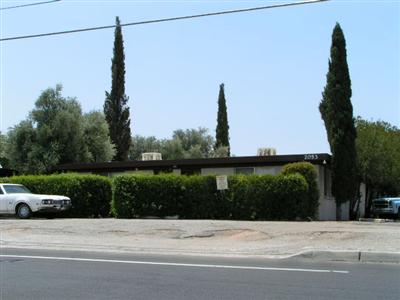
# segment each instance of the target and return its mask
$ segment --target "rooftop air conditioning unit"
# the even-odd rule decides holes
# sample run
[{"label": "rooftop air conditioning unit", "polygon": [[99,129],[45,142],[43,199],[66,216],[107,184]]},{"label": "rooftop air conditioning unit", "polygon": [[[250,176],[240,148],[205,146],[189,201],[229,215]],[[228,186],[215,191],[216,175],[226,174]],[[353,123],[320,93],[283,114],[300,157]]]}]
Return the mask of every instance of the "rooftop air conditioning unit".
[{"label": "rooftop air conditioning unit", "polygon": [[277,152],[275,148],[259,148],[257,152],[257,156],[271,156],[276,155]]},{"label": "rooftop air conditioning unit", "polygon": [[158,160],[162,160],[162,156],[161,153],[153,152],[150,152],[146,153],[142,153],[142,161]]}]

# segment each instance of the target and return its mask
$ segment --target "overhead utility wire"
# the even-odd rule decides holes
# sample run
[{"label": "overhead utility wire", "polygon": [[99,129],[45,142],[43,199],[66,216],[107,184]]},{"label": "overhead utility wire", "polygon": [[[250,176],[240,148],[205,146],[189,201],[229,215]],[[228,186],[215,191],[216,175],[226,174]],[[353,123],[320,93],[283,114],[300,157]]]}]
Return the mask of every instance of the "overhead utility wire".
[{"label": "overhead utility wire", "polygon": [[20,8],[31,6],[41,5],[46,4],[48,4],[61,1],[62,0],[51,0],[53,1],[48,1],[38,2],[26,4],[19,5],[6,7],[0,7],[0,10],[6,10]]},{"label": "overhead utility wire", "polygon": [[[329,1],[330,0],[310,0],[308,1],[304,1],[291,3],[271,5],[267,6],[257,7],[242,9],[223,11],[208,13],[176,17],[143,21],[121,24],[120,25],[121,27],[142,25],[156,23],[167,22],[187,19],[191,19],[205,17],[221,15],[238,13],[269,9],[274,8],[293,6]],[[34,38],[66,34],[76,33],[80,32],[100,30],[114,28],[117,26],[115,25],[109,25],[107,26],[102,26],[71,30],[38,34],[29,35],[12,37],[5,38],[1,38],[0,41],[4,41],[24,39]]]}]

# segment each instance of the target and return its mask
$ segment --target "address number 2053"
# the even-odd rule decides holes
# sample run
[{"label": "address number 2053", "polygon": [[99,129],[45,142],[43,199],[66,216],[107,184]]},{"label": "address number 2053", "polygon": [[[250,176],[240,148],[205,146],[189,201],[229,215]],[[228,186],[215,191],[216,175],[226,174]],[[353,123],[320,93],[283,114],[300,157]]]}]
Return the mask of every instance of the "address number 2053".
[{"label": "address number 2053", "polygon": [[319,158],[317,154],[308,154],[304,155],[304,160],[317,160]]}]

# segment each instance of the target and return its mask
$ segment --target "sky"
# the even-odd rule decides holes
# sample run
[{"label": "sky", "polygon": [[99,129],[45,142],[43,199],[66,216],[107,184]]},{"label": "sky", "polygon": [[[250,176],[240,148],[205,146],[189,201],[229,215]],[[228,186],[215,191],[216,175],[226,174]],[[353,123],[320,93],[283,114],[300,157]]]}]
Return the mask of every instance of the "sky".
[{"label": "sky", "polygon": [[[259,147],[276,147],[277,154],[330,153],[325,128],[318,109],[327,74],[332,31],[336,22],[340,23],[346,37],[348,61],[353,91],[352,101],[354,114],[368,120],[382,120],[400,127],[400,1],[380,1],[331,0],[327,2],[253,12],[138,26],[124,27],[123,32],[126,61],[126,92],[131,113],[131,129],[134,134],[168,139],[176,129],[205,127],[215,136],[219,84],[224,83],[227,102],[231,151],[236,156],[256,155]],[[3,133],[27,118],[41,92],[47,88],[62,84],[64,97],[76,97],[81,104],[83,111],[102,110],[106,92],[111,88],[111,63],[114,35],[114,29],[30,39],[0,42],[0,131]],[[55,3],[0,11],[0,38],[114,24],[117,15],[123,23],[291,2],[296,2],[291,0],[281,1],[135,1],[63,0]],[[30,0],[18,1],[0,0],[0,7],[4,7],[35,2]]]}]

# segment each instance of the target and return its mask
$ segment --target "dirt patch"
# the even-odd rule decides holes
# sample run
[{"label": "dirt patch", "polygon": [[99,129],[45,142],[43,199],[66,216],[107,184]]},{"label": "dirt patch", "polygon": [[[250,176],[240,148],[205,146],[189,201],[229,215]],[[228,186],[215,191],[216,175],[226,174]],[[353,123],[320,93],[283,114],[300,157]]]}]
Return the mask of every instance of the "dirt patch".
[{"label": "dirt patch", "polygon": [[264,232],[248,229],[227,229],[225,230],[210,230],[201,232],[196,234],[183,236],[180,238],[186,239],[205,238],[209,238],[228,239],[238,241],[257,241],[261,240],[270,239],[270,236]]},{"label": "dirt patch", "polygon": [[186,239],[203,238],[210,238],[215,236],[215,232],[213,231],[205,231],[203,232],[191,235],[184,235],[179,238]]},{"label": "dirt patch", "polygon": [[44,220],[33,219],[29,220],[0,219],[0,229],[1,235],[0,246],[17,247],[71,249],[91,249],[117,251],[136,251],[142,253],[152,252],[157,253],[195,253],[227,255],[237,253],[252,255],[283,255],[293,254],[307,250],[325,250],[391,252],[400,252],[400,223],[384,223],[380,224],[355,222],[276,222],[193,220],[145,220],[135,219],[131,220],[109,219],[66,219]]},{"label": "dirt patch", "polygon": [[355,233],[339,231],[318,231],[310,233],[310,238],[312,239],[331,240],[340,239],[341,241],[353,239],[362,239],[365,235],[365,234],[361,232],[356,234]]},{"label": "dirt patch", "polygon": [[101,234],[109,234],[119,236],[127,236],[131,234],[129,231],[119,230],[109,230],[107,231],[103,231],[98,233]]},{"label": "dirt patch", "polygon": [[10,228],[2,229],[3,234],[4,232],[15,233],[24,233],[28,231],[32,231],[32,227],[22,227],[18,228]]},{"label": "dirt patch", "polygon": [[148,230],[144,232],[137,234],[139,235],[143,235],[153,237],[157,237],[173,239],[179,239],[184,233],[184,231],[183,230],[175,229],[171,229],[165,228],[167,229],[156,229]]}]

